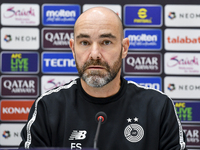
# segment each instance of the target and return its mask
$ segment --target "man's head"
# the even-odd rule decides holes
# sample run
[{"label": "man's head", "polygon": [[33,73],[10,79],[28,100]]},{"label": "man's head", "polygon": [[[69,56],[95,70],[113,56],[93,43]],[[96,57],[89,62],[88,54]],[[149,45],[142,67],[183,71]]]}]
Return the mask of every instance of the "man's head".
[{"label": "man's head", "polygon": [[75,58],[78,71],[81,78],[84,81],[89,85],[93,87],[101,87],[107,84],[115,78],[115,77],[120,75],[121,71],[121,67],[122,59],[126,57],[129,45],[129,41],[127,38],[123,39],[123,27],[120,19],[112,10],[102,7],[95,7],[97,8],[92,8],[84,12],[77,20],[74,27],[74,39],[70,39],[70,46],[72,50],[74,58]]}]

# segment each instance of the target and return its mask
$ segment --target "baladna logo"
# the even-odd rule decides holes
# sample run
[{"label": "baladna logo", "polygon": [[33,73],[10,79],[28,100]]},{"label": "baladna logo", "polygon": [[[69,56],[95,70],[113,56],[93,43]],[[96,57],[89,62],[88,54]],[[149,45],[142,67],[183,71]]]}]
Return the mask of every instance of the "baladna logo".
[{"label": "baladna logo", "polygon": [[58,5],[44,4],[43,7],[43,25],[74,25],[76,21],[80,14],[80,6],[78,5]]}]

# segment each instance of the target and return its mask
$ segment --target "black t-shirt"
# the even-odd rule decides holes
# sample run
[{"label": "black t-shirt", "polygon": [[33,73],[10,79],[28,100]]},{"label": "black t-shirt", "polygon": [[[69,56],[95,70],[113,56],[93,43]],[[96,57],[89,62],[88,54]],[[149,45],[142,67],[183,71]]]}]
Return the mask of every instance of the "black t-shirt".
[{"label": "black t-shirt", "polygon": [[135,83],[121,78],[121,88],[115,95],[105,98],[96,98],[89,95],[82,89],[79,78],[65,85],[49,91],[39,97],[32,106],[27,123],[21,132],[22,140],[20,147],[28,148],[39,147],[65,147],[73,149],[77,149],[93,147],[94,139],[98,123],[95,121],[95,116],[98,112],[102,111],[107,114],[107,119],[105,123],[101,125],[97,146],[99,150],[168,150],[180,150],[185,148],[185,144],[184,140],[182,127],[178,118],[175,112],[175,108],[171,99],[161,92],[157,91],[153,89],[149,89],[139,86]]}]

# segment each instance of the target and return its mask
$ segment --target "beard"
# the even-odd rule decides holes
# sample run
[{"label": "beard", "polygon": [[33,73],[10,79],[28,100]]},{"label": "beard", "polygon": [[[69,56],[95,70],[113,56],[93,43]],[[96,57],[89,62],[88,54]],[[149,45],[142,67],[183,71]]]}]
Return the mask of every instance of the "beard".
[{"label": "beard", "polygon": [[[122,63],[122,49],[118,58],[114,63],[113,66],[109,66],[107,62],[103,62],[99,59],[91,59],[87,61],[84,65],[80,67],[76,60],[76,65],[80,78],[82,78],[88,85],[92,87],[99,88],[104,86],[110,82],[115,78],[121,67]],[[91,70],[87,71],[87,68],[92,65],[93,66],[97,65],[105,68],[104,71],[98,70]]]}]

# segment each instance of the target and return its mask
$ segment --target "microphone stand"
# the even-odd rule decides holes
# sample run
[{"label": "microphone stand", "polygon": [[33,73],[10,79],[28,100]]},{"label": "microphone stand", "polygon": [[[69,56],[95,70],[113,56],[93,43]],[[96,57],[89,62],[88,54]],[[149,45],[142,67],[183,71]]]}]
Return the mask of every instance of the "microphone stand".
[{"label": "microphone stand", "polygon": [[100,129],[102,121],[103,120],[102,117],[99,117],[98,124],[95,137],[94,140],[94,149],[97,149],[97,143]]}]

